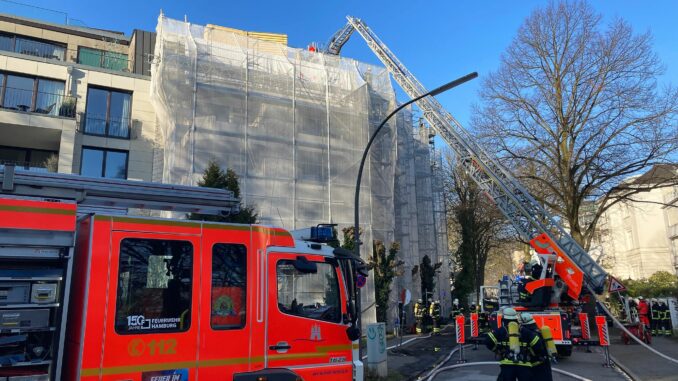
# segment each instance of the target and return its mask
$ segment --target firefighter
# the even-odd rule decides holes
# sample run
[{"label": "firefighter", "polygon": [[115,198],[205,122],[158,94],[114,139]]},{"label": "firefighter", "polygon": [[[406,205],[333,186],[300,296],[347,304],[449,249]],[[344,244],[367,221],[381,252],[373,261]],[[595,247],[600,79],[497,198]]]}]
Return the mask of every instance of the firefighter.
[{"label": "firefighter", "polygon": [[518,316],[515,310],[511,308],[506,308],[502,310],[502,325],[496,329],[489,332],[486,338],[486,346],[500,358],[500,372],[497,381],[524,381],[533,380],[531,374],[529,365],[520,361],[519,357],[520,353],[520,331],[518,323]]},{"label": "firefighter", "polygon": [[637,309],[640,322],[648,329],[650,329],[649,312],[649,307],[646,300],[641,296],[639,296],[637,300],[638,300]]},{"label": "firefighter", "polygon": [[660,319],[659,315],[660,311],[659,308],[659,304],[656,298],[652,298],[650,305],[650,318],[651,332],[652,336],[657,336],[658,332],[658,328]]},{"label": "firefighter", "polygon": [[[551,359],[555,354],[550,351],[544,338],[542,332],[552,341],[550,330],[548,326],[544,325],[545,330],[541,331],[530,313],[521,313],[520,318],[521,326],[520,331],[521,353],[522,359],[530,365],[532,379],[543,381],[552,381],[552,372],[550,363]],[[554,350],[556,345],[553,345]]]},{"label": "firefighter", "polygon": [[669,328],[670,313],[665,299],[659,299],[659,315],[660,327],[658,331],[658,335],[670,336],[671,332]]},{"label": "firefighter", "polygon": [[416,303],[414,305],[414,314],[416,322],[416,333],[421,335],[423,326],[424,320],[424,315],[425,307],[422,299],[418,299]]},{"label": "firefighter", "polygon": [[441,309],[440,302],[436,300],[432,302],[429,308],[429,313],[431,317],[433,325],[433,334],[435,335],[439,335],[440,333],[440,325]]},{"label": "firefighter", "polygon": [[526,275],[522,278],[520,280],[518,284],[517,289],[519,296],[519,303],[524,304],[529,304],[531,301],[531,296],[526,287],[528,283],[534,280],[531,275],[527,274],[528,269],[526,269]]}]

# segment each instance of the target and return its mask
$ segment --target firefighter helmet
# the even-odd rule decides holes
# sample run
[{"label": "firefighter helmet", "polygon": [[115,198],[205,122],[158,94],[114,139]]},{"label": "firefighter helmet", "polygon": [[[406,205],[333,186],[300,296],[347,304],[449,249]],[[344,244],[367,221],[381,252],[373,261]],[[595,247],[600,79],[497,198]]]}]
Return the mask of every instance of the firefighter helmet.
[{"label": "firefighter helmet", "polygon": [[536,324],[536,323],[531,314],[526,312],[520,314],[520,320],[522,323],[523,324],[528,324],[526,325],[532,324]]},{"label": "firefighter helmet", "polygon": [[518,316],[516,310],[512,308],[508,307],[502,310],[502,318],[505,320],[510,320],[514,321],[518,319]]},{"label": "firefighter helmet", "polygon": [[639,296],[638,299],[640,300],[644,300],[643,296]]}]

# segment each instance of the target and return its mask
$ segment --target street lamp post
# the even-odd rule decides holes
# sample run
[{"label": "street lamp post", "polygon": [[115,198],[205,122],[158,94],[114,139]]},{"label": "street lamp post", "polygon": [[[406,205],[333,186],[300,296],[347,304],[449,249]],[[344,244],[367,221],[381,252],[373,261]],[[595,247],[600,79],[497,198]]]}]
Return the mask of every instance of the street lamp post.
[{"label": "street lamp post", "polygon": [[[359,207],[360,187],[364,166],[368,152],[379,133],[389,119],[401,110],[411,104],[419,100],[428,96],[435,96],[473,79],[478,76],[477,72],[473,72],[450,82],[424,94],[410,100],[399,106],[386,117],[380,124],[371,136],[363,153],[358,172],[356,183],[354,206],[354,254],[356,258],[360,258],[360,247],[359,222]],[[360,289],[356,287],[356,309],[358,317],[357,326],[362,329],[362,315],[360,295]]]}]

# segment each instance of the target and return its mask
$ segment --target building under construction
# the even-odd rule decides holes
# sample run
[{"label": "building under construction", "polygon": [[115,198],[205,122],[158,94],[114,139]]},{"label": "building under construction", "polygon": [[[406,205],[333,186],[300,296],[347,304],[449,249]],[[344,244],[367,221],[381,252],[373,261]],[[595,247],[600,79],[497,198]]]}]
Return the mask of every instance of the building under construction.
[{"label": "building under construction", "polygon": [[[370,135],[381,121],[396,105],[395,93],[387,69],[347,58],[288,47],[285,35],[247,32],[211,25],[203,26],[170,19],[160,15],[151,83],[151,97],[158,119],[158,147],[154,166],[157,180],[169,183],[196,185],[210,160],[234,170],[240,177],[242,202],[256,207],[262,223],[297,229],[324,223],[337,223],[340,229],[353,224],[355,182],[361,155]],[[414,299],[421,297],[419,274],[411,272],[427,254],[434,263],[443,262],[442,269],[449,269],[444,205],[442,201],[442,183],[432,170],[440,165],[432,158],[427,127],[414,126],[411,113],[405,111],[391,121],[373,147],[363,177],[361,196],[362,257],[367,259],[372,253],[372,240],[401,243],[400,257],[405,263],[403,274],[393,282],[392,303],[403,288],[411,289]],[[438,288],[431,297],[442,300],[444,314],[450,309],[449,274],[443,270],[436,281]],[[373,321],[375,308],[373,282],[369,281],[363,294],[365,322]]]}]

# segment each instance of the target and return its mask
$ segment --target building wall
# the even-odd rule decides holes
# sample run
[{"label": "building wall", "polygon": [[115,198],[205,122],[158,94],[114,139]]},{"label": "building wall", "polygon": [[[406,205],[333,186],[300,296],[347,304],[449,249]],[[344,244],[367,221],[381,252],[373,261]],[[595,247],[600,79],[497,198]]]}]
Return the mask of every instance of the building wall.
[{"label": "building wall", "polygon": [[[67,62],[4,51],[0,51],[0,72],[64,81],[65,85],[65,95],[76,97],[76,118],[70,118],[37,114],[0,108],[0,133],[3,137],[0,145],[20,148],[53,150],[59,153],[58,171],[62,173],[80,173],[82,146],[128,151],[127,179],[151,181],[153,176],[153,164],[156,134],[155,112],[149,101],[150,77],[77,64],[68,51]],[[132,92],[131,113],[131,139],[122,139],[84,134],[81,127],[86,109],[88,86],[98,86],[113,90]],[[77,51],[78,45],[126,53],[128,46],[80,36],[10,22],[5,19],[0,21],[0,31],[69,44],[67,48]]]},{"label": "building wall", "polygon": [[632,196],[637,202],[621,202],[613,206],[603,214],[598,227],[601,237],[598,241],[592,244],[602,257],[601,261],[606,265],[612,274],[623,279],[628,278],[634,279],[647,278],[658,271],[667,271],[674,274],[676,270],[669,235],[669,210],[664,208],[662,204],[669,189],[661,188]]}]

